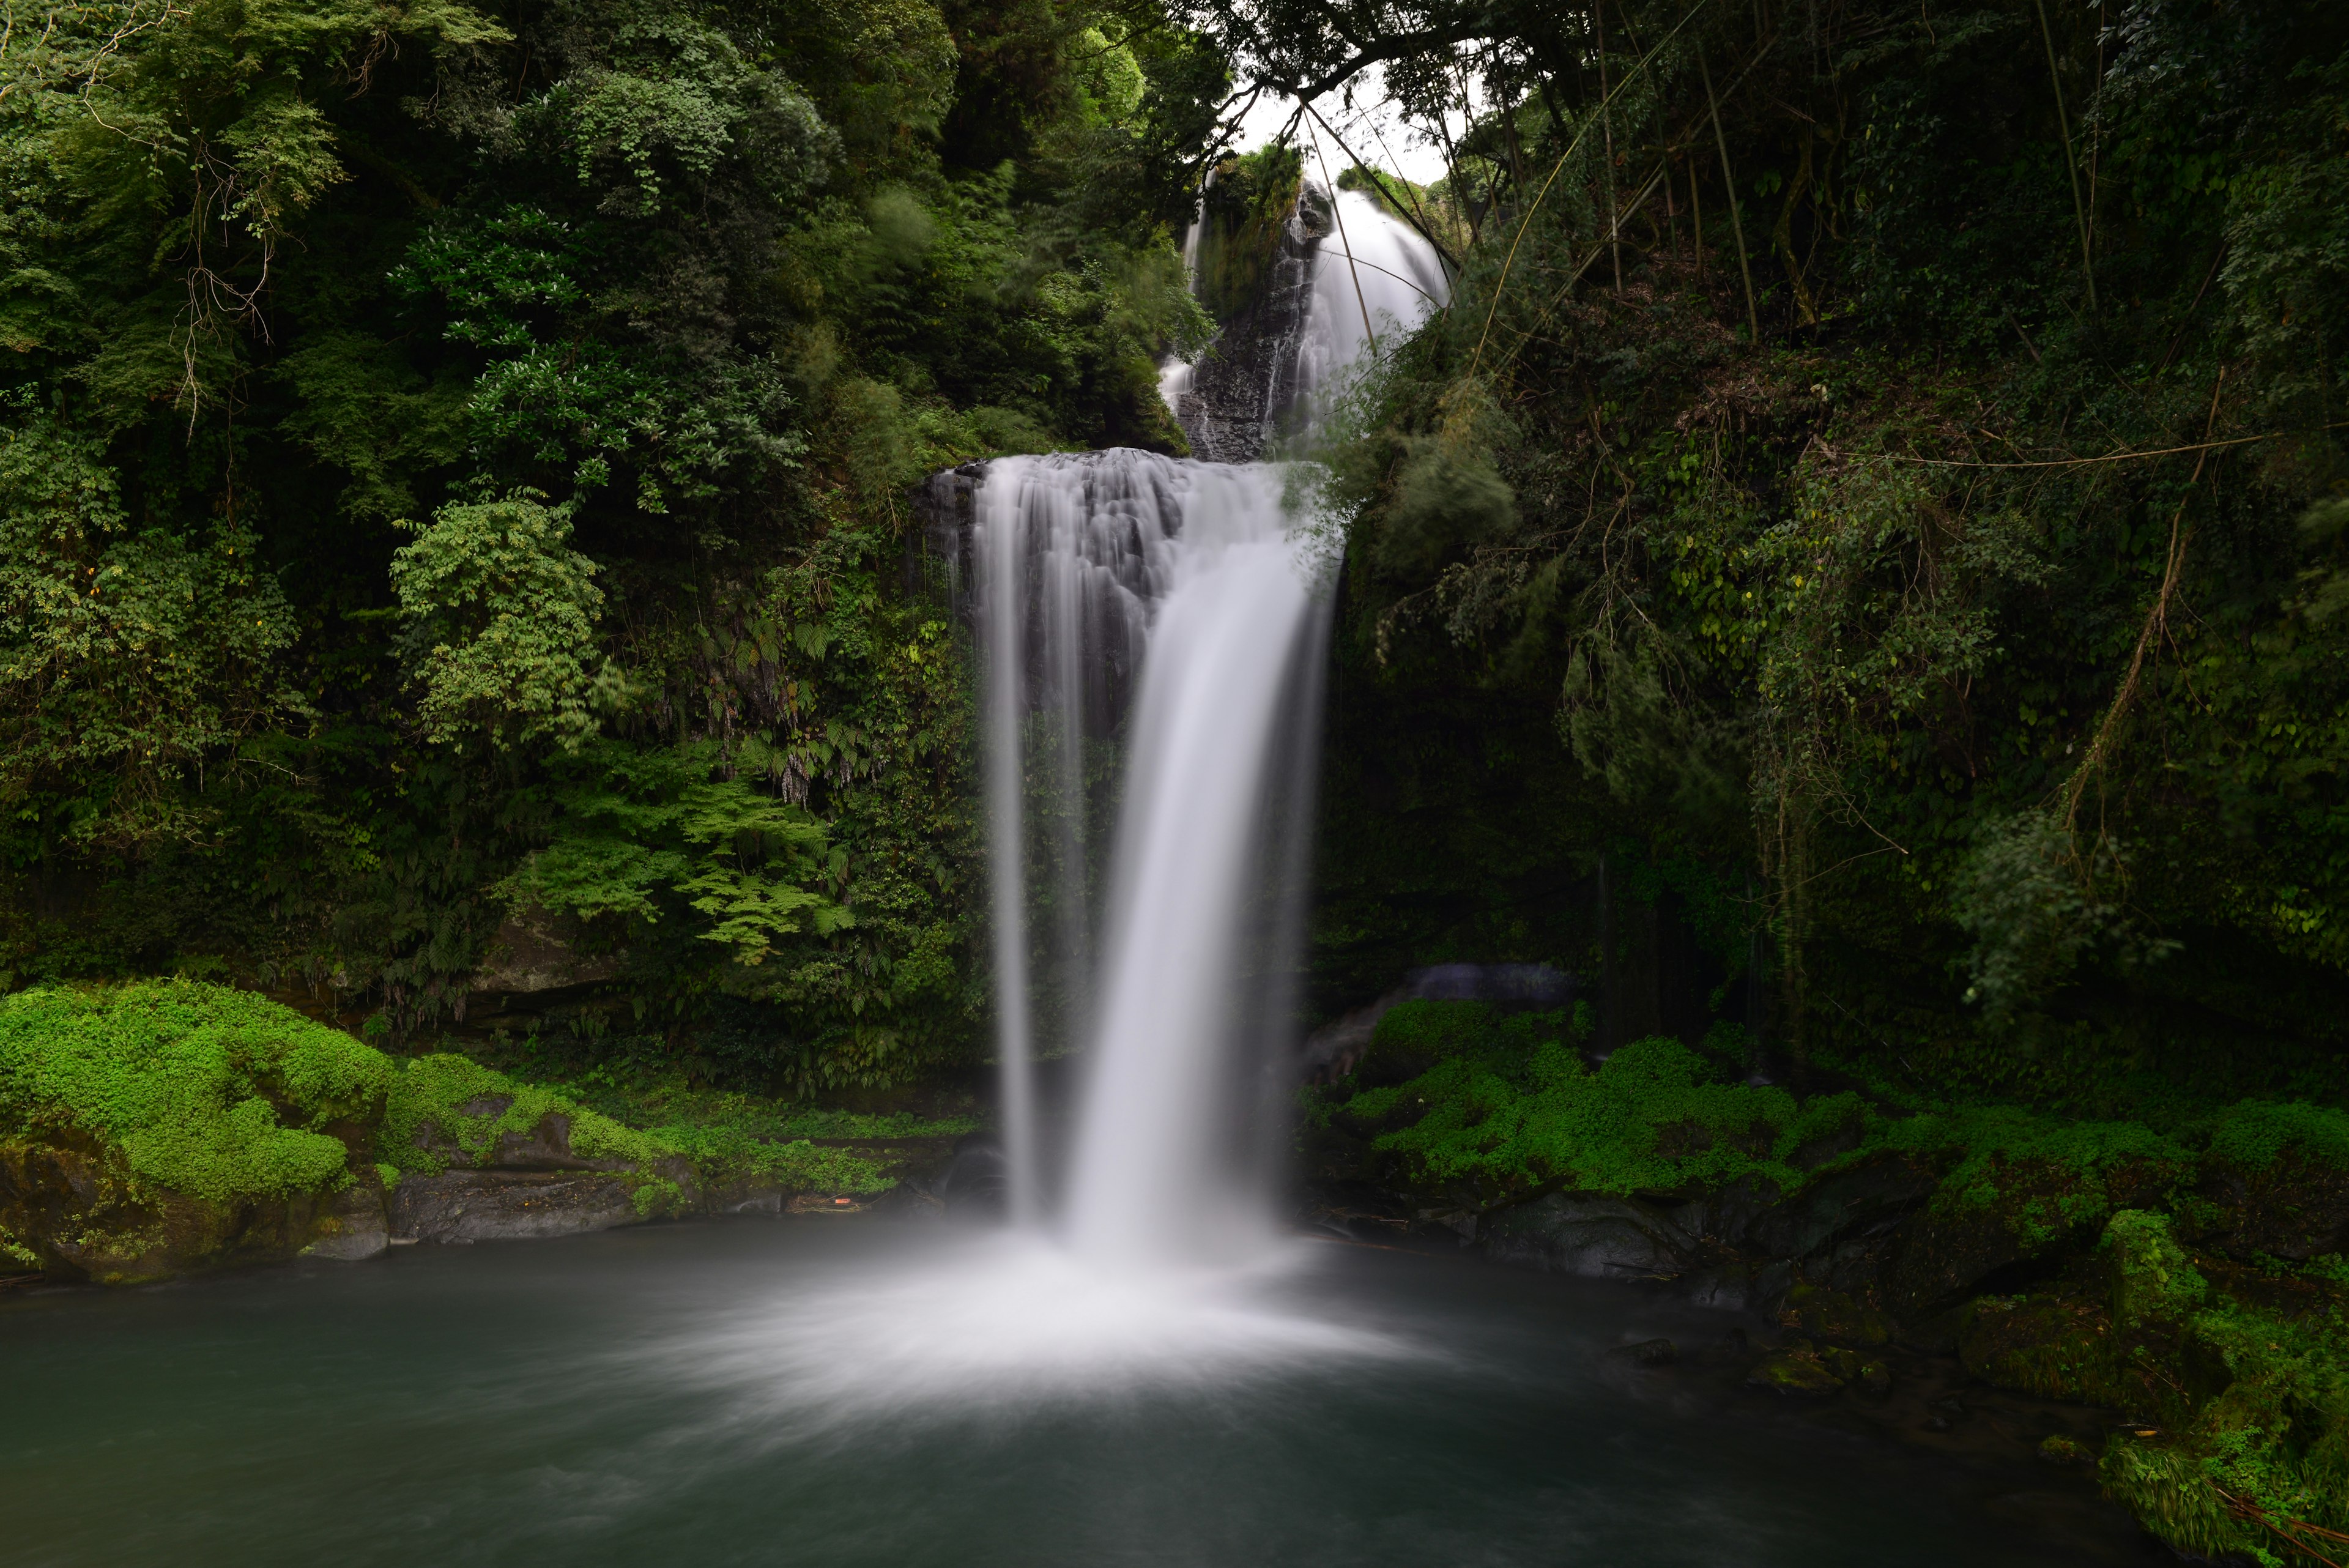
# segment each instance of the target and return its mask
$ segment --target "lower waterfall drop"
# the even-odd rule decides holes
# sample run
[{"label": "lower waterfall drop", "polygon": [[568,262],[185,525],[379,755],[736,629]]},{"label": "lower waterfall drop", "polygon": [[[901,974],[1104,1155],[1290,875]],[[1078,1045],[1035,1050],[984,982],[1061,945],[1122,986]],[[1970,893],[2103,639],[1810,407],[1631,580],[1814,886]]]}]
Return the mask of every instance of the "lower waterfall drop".
[{"label": "lower waterfall drop", "polygon": [[[1207,462],[1123,450],[998,460],[979,469],[970,521],[985,668],[988,809],[1004,1141],[1014,1222],[1051,1231],[1075,1258],[1115,1268],[1240,1262],[1266,1255],[1276,1232],[1269,1206],[1299,956],[1319,719],[1319,682],[1335,562],[1295,497],[1311,484],[1294,464]],[[1309,192],[1291,226],[1304,234],[1309,207],[1325,232],[1304,238],[1303,317],[1283,333],[1276,386],[1247,400],[1259,451],[1282,425],[1316,424],[1383,333],[1407,332],[1441,299],[1444,277],[1431,248],[1361,193]],[[1032,1065],[1048,1033],[1050,1054],[1081,1054],[1084,1085],[1064,1152],[1044,1147]],[[1185,423],[1229,434],[1247,423],[1205,408],[1188,376],[1169,370]],[[1115,831],[1101,835],[1093,799],[1102,756],[1123,753]],[[1092,887],[1105,846],[1107,898],[1097,910]],[[1252,364],[1268,358],[1258,345],[1233,349]]]}]

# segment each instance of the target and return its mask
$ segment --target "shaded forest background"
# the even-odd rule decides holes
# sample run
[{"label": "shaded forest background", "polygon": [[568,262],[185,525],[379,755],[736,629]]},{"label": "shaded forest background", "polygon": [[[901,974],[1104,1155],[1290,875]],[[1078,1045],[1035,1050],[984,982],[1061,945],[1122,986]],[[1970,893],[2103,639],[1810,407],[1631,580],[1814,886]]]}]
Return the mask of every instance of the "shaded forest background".
[{"label": "shaded forest background", "polygon": [[[1156,359],[1210,341],[1176,249],[1211,166],[1217,223],[1257,234],[1312,151],[1429,235],[1459,270],[1453,304],[1365,378],[1321,456],[1347,532],[1315,953],[1317,1006],[1335,1012],[1443,958],[1551,961],[1594,979],[1616,1038],[1667,1029],[1744,1064],[2105,1108],[2189,1095],[2339,1094],[2349,952],[2349,558],[2342,350],[2349,325],[2349,18],[2312,3],[1418,5],[391,5],[133,2],[12,15],[0,59],[0,781],[4,983],[174,971],[263,985],[397,1042],[460,1026],[516,915],[588,961],[597,1000],[569,1017],[579,1051],[636,1054],[790,1090],[898,1082],[983,1050],[966,639],[924,575],[908,491],[926,472],[995,452],[1183,442],[1154,394]],[[1353,106],[1381,90],[1441,137],[1450,173],[1424,189],[1352,167],[1389,162]],[[1281,153],[1226,158],[1238,109],[1283,89],[1316,102]]]}]

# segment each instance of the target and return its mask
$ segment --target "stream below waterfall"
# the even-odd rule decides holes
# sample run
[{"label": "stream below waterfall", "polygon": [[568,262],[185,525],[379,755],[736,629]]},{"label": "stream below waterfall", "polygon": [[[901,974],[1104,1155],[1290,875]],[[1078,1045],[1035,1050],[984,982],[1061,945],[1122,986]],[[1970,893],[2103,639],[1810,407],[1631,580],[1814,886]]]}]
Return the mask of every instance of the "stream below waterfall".
[{"label": "stream below waterfall", "polygon": [[27,1568],[115,1564],[808,1564],[810,1568],[1157,1565],[1589,1564],[1597,1568],[2147,1563],[2145,1539],[2080,1476],[1933,1455],[1886,1441],[1826,1412],[1727,1388],[1691,1366],[1649,1372],[1605,1351],[1659,1334],[1696,1348],[1733,1322],[1625,1290],[1380,1249],[1300,1241],[1275,1270],[1134,1296],[1123,1335],[1100,1327],[1109,1302],[1074,1308],[1092,1335],[1071,1342],[1061,1324],[1006,1324],[989,1280],[1022,1269],[1007,1237],[889,1221],[814,1219],[650,1227],[553,1241],[405,1250],[366,1268],[316,1263],[116,1293],[61,1291],[0,1303],[0,1383],[11,1395],[0,1449],[5,1561]]}]

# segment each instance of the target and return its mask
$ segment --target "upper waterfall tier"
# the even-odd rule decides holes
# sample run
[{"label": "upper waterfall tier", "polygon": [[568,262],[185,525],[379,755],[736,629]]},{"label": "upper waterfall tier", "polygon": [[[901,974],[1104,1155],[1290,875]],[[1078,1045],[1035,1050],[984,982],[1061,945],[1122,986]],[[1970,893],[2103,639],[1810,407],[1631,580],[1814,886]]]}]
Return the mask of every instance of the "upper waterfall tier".
[{"label": "upper waterfall tier", "polygon": [[[1303,186],[1258,287],[1225,316],[1218,337],[1195,363],[1171,359],[1162,371],[1160,389],[1198,457],[1216,462],[1241,462],[1260,459],[1278,438],[1317,424],[1350,369],[1368,362],[1370,351],[1413,329],[1448,298],[1448,280],[1433,248],[1366,193]],[[1196,257],[1201,220],[1185,242],[1185,257]]]}]

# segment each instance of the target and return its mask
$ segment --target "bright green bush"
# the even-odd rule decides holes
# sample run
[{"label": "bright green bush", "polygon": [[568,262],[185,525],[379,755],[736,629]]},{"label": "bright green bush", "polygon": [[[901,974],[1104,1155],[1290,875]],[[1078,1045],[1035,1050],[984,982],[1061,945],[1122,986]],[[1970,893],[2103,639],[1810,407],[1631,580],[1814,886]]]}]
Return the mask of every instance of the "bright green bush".
[{"label": "bright green bush", "polygon": [[549,1114],[568,1117],[570,1150],[585,1158],[622,1160],[642,1168],[681,1151],[658,1137],[626,1127],[544,1086],[523,1083],[458,1054],[440,1054],[413,1058],[395,1075],[385,1108],[381,1146],[384,1158],[409,1173],[439,1174],[451,1163],[438,1150],[452,1146],[474,1165],[487,1163],[505,1134],[527,1135]]},{"label": "bright green bush", "polygon": [[287,1196],[347,1185],[348,1149],[324,1127],[332,1122],[370,1123],[383,1109],[396,1075],[388,1058],[348,1036],[254,993],[189,981],[152,981],[98,989],[43,988],[0,998],[0,1136],[35,1137],[77,1131],[118,1148],[136,1179],[216,1202]]},{"label": "bright green bush", "polygon": [[1409,1117],[1410,1124],[1379,1135],[1378,1147],[1402,1156],[1426,1178],[1442,1180],[1479,1175],[1521,1185],[1562,1181],[1584,1190],[1619,1193],[1719,1184],[1751,1175],[1792,1184],[1803,1174],[1790,1160],[1799,1147],[1864,1115],[1857,1096],[1840,1094],[1801,1104],[1785,1089],[1715,1081],[1713,1064],[1675,1040],[1656,1036],[1621,1047],[1594,1072],[1561,1037],[1524,1048],[1520,1036],[1537,1013],[1500,1021],[1475,1003],[1419,1003],[1400,1027],[1376,1043],[1387,1046],[1400,1036],[1445,1054],[1431,1069],[1399,1085],[1364,1090],[1343,1102],[1350,1117],[1376,1124]]}]

